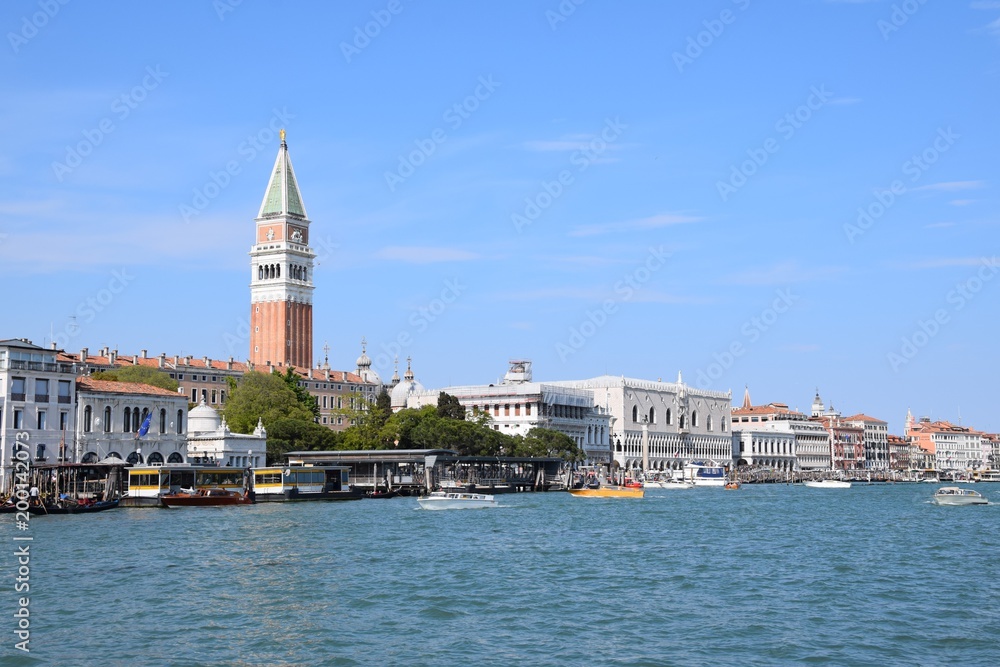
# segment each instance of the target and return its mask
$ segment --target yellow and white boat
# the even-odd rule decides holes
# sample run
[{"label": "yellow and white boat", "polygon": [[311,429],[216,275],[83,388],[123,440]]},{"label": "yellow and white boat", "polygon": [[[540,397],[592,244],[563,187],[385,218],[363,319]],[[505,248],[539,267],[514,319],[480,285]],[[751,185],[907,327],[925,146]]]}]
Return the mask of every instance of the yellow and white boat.
[{"label": "yellow and white boat", "polygon": [[610,486],[599,486],[594,488],[587,488],[589,487],[569,489],[568,491],[571,495],[579,497],[612,498],[644,498],[644,489],[640,487]]}]

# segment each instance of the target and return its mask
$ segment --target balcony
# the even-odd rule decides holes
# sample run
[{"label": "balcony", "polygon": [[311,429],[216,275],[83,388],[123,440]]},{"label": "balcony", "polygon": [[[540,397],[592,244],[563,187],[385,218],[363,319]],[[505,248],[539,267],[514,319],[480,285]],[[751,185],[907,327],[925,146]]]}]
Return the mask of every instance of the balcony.
[{"label": "balcony", "polygon": [[46,362],[28,361],[8,359],[0,362],[0,368],[5,368],[9,370],[20,370],[44,372],[58,373],[75,374],[77,370],[73,363],[64,363]]},{"label": "balcony", "polygon": [[16,401],[23,402],[27,399],[24,393],[11,393],[11,401]]},{"label": "balcony", "polygon": [[35,394],[34,399],[36,403],[49,403],[49,394]]},{"label": "balcony", "polygon": [[70,404],[71,402],[71,397],[69,396],[60,395],[59,397],[58,395],[58,403],[63,404]]}]

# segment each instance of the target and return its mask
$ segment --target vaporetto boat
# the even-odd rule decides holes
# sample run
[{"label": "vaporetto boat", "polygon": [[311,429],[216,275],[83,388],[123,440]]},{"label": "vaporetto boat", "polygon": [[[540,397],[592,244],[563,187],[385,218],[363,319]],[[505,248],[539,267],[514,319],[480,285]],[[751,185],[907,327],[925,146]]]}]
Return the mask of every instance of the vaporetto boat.
[{"label": "vaporetto boat", "polygon": [[685,465],[684,472],[684,480],[692,483],[696,486],[711,486],[724,487],[726,483],[726,472],[724,467],[713,462],[705,462],[697,461]]}]

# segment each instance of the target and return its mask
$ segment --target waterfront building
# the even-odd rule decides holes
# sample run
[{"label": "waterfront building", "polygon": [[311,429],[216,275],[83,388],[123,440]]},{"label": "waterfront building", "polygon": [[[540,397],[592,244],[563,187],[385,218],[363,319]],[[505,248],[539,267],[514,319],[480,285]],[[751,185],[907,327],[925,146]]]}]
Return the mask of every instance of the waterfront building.
[{"label": "waterfront building", "polygon": [[844,422],[838,413],[812,418],[816,422],[821,423],[827,432],[830,445],[832,469],[837,470],[856,470],[865,468],[864,447],[864,428]]},{"label": "waterfront building", "polygon": [[750,399],[749,389],[745,389],[742,407],[732,409],[732,431],[764,433],[774,433],[791,434],[795,438],[793,470],[811,471],[828,470],[832,467],[829,435],[824,427],[803,413],[789,408],[787,404],[773,402],[766,405],[754,406]]},{"label": "waterfront building", "polygon": [[[83,376],[77,379],[75,405],[77,429],[71,441],[73,450],[67,460],[82,463],[93,463],[109,457],[124,459],[127,463],[157,465],[165,463],[183,463],[186,459],[186,431],[187,401],[184,396],[166,389],[145,384],[97,380]],[[148,432],[140,436],[140,431],[149,416]]]},{"label": "waterfront building", "polygon": [[241,468],[262,466],[266,464],[266,430],[259,421],[252,434],[241,434],[232,432],[218,411],[202,402],[188,413],[187,453],[190,462],[199,464]]},{"label": "waterfront building", "polygon": [[843,418],[843,423],[863,428],[864,468],[871,470],[885,471],[889,469],[888,438],[888,425],[885,421],[863,414],[859,414],[849,417]]},{"label": "waterfront building", "polygon": [[31,458],[39,462],[68,460],[67,441],[71,444],[76,427],[76,418],[73,404],[76,391],[76,378],[78,370],[74,364],[59,362],[57,350],[46,350],[25,339],[0,340],[0,491],[10,491],[16,442],[27,444]]},{"label": "waterfront building", "polygon": [[595,407],[602,407],[609,418],[609,434],[613,439],[612,455],[615,463],[628,470],[682,470],[686,464],[697,461],[712,461],[724,465],[732,464],[733,442],[730,429],[731,393],[698,389],[685,385],[679,373],[677,382],[654,381],[606,375],[584,380],[562,381],[547,384],[592,392]]},{"label": "waterfront building", "polygon": [[913,446],[908,438],[890,434],[887,437],[887,445],[889,460],[889,469],[895,471],[906,471],[914,469],[912,453]]},{"label": "waterfront building", "polygon": [[967,427],[958,426],[946,421],[931,421],[929,417],[922,417],[919,421],[915,422],[911,413],[907,412],[907,436],[925,452],[925,458],[929,460],[933,457],[933,464],[926,466],[940,472],[963,472],[985,467],[985,461],[982,445],[982,433]]},{"label": "waterfront building", "polygon": [[535,382],[532,378],[531,360],[512,360],[502,382],[497,384],[453,386],[431,391],[413,388],[414,381],[408,359],[408,367],[403,379],[392,391],[392,402],[395,410],[402,400],[406,408],[417,408],[427,405],[436,405],[441,391],[456,397],[469,415],[484,413],[490,416],[493,429],[509,435],[525,435],[533,428],[540,427],[558,431],[570,436],[587,457],[586,465],[607,465],[610,460],[610,414],[604,407],[595,404],[593,390],[571,388],[558,383]]},{"label": "waterfront building", "polygon": [[301,197],[282,129],[279,151],[255,222],[256,228],[255,242],[251,249],[251,293],[249,361],[258,366],[274,365],[307,368],[312,366],[312,327],[313,269],[315,254],[309,244],[310,222]]},{"label": "waterfront building", "polygon": [[[773,428],[754,430],[736,430],[734,425],[733,438],[733,456],[738,466],[751,466],[789,472],[797,470],[796,437],[794,433]],[[776,425],[772,423],[767,426]]]},{"label": "waterfront building", "polygon": [[[277,372],[284,373],[288,368],[271,365],[258,366],[236,361],[231,357],[227,360],[199,357],[161,354],[151,358],[144,349],[137,355],[120,354],[117,350],[105,347],[92,354],[87,347],[76,353],[59,352],[58,358],[60,362],[77,365],[79,372],[86,374],[134,365],[146,366],[163,372],[178,382],[178,393],[194,404],[202,402],[218,409],[223,409],[229,390],[228,380],[239,381],[246,372],[253,370],[265,373]],[[361,399],[373,401],[382,387],[373,371],[369,371],[367,380],[356,372],[331,370],[327,356],[323,364],[314,368],[292,367],[301,377],[299,384],[315,398],[320,410],[319,423],[334,430],[344,430],[350,426],[349,411],[362,403]]]},{"label": "waterfront building", "polygon": [[983,433],[981,436],[984,459],[988,468],[993,471],[1000,471],[1000,434],[993,434]]}]

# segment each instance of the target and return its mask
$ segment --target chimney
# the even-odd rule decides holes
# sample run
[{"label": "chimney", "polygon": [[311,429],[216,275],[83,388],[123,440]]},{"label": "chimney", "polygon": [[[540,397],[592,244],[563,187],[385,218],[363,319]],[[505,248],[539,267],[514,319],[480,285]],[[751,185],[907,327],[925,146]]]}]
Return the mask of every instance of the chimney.
[{"label": "chimney", "polygon": [[160,368],[164,368],[165,366],[165,357],[166,357],[165,353],[161,353],[160,357],[159,355],[158,366]]},{"label": "chimney", "polygon": [[141,358],[146,359],[147,357],[147,351],[146,349],[142,349],[141,352]]},{"label": "chimney", "polygon": [[52,350],[56,350],[58,349],[56,344],[54,341],[50,343],[50,349]]},{"label": "chimney", "polygon": [[101,349],[101,355],[99,356],[106,357],[109,355],[109,348],[106,346]]},{"label": "chimney", "polygon": [[132,360],[132,364],[134,365],[138,365],[138,361],[139,357],[137,356],[133,356]]},{"label": "chimney", "polygon": [[109,357],[110,363],[111,365],[115,365],[117,361],[117,358],[118,354],[117,350],[113,350],[112,352],[111,350]]},{"label": "chimney", "polygon": [[202,357],[207,368],[211,368],[211,362],[209,356]]},{"label": "chimney", "polygon": [[185,364],[186,366],[190,366],[192,361],[192,357],[193,356],[189,355],[185,357]]},{"label": "chimney", "polygon": [[232,370],[234,361],[234,359],[231,355],[227,363],[227,370]]},{"label": "chimney", "polygon": [[175,355],[174,358],[174,365],[175,367],[179,366],[179,360],[180,360],[179,356]]}]

